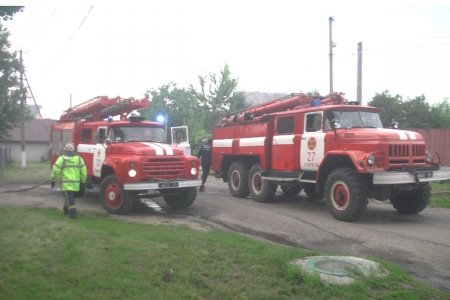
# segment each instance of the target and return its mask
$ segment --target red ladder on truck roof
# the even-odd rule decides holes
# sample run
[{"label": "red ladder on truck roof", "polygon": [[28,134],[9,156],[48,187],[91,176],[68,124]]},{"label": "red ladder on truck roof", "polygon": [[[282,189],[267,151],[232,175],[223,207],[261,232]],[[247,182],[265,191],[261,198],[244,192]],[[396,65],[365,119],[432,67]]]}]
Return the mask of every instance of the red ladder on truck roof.
[{"label": "red ladder on truck roof", "polygon": [[261,116],[265,114],[269,114],[293,109],[297,109],[306,107],[322,105],[340,104],[347,103],[347,101],[342,93],[334,93],[324,97],[318,95],[314,96],[309,96],[302,93],[298,93],[279,99],[274,100],[241,110],[228,115],[220,120],[220,125],[222,126],[238,122],[247,121]]},{"label": "red ladder on truck roof", "polygon": [[151,102],[147,99],[122,98],[120,97],[110,98],[106,96],[99,96],[66,110],[60,118],[60,121],[72,121],[82,119],[93,121],[97,121],[102,120],[110,116],[116,116],[120,115],[120,120],[126,120],[128,114],[137,109],[148,107]]}]

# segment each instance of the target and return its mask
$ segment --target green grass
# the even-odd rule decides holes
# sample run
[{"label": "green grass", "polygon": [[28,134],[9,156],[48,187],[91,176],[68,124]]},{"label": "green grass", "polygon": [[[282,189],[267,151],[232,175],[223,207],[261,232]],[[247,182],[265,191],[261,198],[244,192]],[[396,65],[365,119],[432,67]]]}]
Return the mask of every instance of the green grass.
[{"label": "green grass", "polygon": [[432,183],[432,190],[433,192],[438,191],[449,191],[450,193],[450,181],[441,181],[443,182],[438,182]]},{"label": "green grass", "polygon": [[448,195],[437,195],[432,197],[429,205],[430,207],[441,208],[445,208],[449,209],[450,207],[450,194]]},{"label": "green grass", "polygon": [[382,262],[390,274],[381,278],[360,278],[353,284],[346,286],[338,286],[322,282],[316,276],[308,275],[289,263],[294,259],[319,253],[301,249],[262,242],[224,231],[199,232],[183,226],[175,226],[140,224],[125,222],[103,215],[84,213],[78,220],[71,220],[55,209],[24,207],[0,206],[0,293],[2,299],[448,299],[449,295],[416,281],[393,264]]},{"label": "green grass", "polygon": [[[442,182],[436,183],[432,183],[432,192],[433,192],[432,196],[431,201],[429,205],[430,207],[441,208],[450,208],[450,186],[450,181],[444,181]],[[441,192],[449,192],[449,193],[439,193]]]},{"label": "green grass", "polygon": [[12,162],[7,164],[6,168],[0,171],[0,185],[23,184],[36,184],[50,178],[50,165],[48,161],[47,162],[33,163],[28,162],[25,169],[21,169],[21,164]]}]

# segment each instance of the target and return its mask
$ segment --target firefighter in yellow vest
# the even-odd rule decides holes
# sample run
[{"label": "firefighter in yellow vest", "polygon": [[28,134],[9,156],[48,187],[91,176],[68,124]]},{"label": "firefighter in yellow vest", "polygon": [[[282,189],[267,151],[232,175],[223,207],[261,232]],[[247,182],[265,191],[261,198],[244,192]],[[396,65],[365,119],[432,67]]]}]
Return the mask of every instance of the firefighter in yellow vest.
[{"label": "firefighter in yellow vest", "polygon": [[52,189],[57,181],[60,183],[60,187],[65,199],[64,208],[64,213],[69,215],[72,218],[77,218],[77,211],[75,203],[75,192],[80,191],[80,186],[84,186],[86,184],[87,176],[87,172],[85,164],[82,158],[76,154],[73,143],[67,143],[64,148],[63,155],[59,156],[52,168],[50,178]]}]

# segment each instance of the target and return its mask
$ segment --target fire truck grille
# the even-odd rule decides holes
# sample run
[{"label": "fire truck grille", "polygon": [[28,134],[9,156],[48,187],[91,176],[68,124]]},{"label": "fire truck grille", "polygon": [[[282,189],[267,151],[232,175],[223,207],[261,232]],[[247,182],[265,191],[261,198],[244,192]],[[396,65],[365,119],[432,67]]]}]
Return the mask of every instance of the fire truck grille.
[{"label": "fire truck grille", "polygon": [[156,158],[154,159],[150,159],[146,162],[142,164],[142,171],[146,174],[151,178],[160,179],[166,179],[179,178],[183,177],[184,173],[184,163],[181,159],[175,158]]},{"label": "fire truck grille", "polygon": [[415,165],[421,165],[426,163],[425,158],[426,153],[424,144],[391,144],[388,151],[389,155],[389,164],[392,168],[394,166]]}]

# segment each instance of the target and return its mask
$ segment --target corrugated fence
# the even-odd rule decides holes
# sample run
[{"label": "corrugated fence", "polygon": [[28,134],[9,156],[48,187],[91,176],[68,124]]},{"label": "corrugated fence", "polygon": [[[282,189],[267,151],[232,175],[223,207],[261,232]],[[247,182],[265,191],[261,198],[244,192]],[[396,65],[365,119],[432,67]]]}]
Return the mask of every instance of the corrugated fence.
[{"label": "corrugated fence", "polygon": [[427,148],[431,153],[436,153],[434,152],[438,152],[441,160],[441,164],[446,166],[450,166],[450,128],[441,128],[439,129],[411,129],[409,130],[418,132],[422,134],[426,142]]}]

